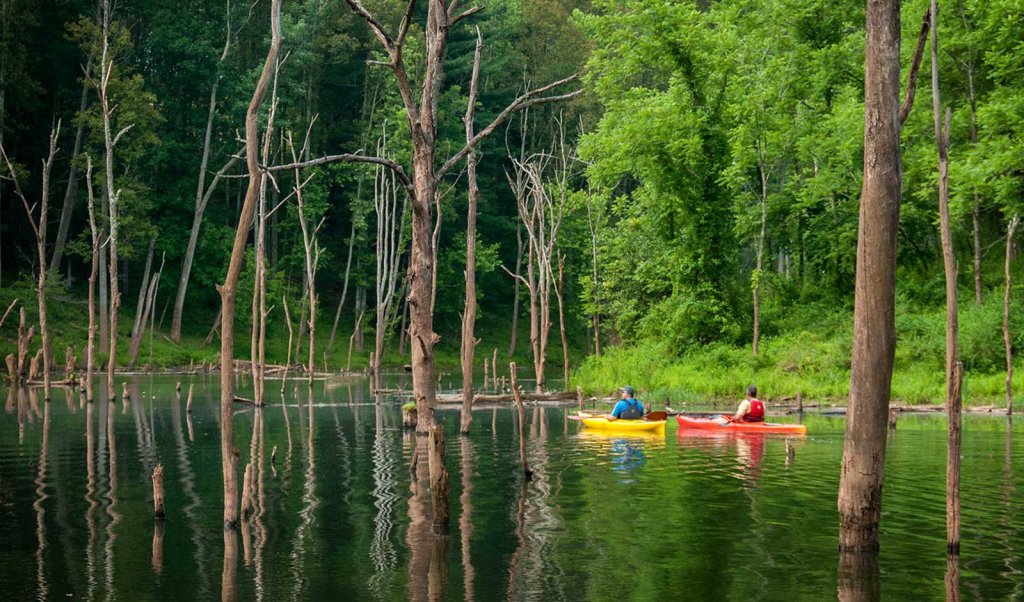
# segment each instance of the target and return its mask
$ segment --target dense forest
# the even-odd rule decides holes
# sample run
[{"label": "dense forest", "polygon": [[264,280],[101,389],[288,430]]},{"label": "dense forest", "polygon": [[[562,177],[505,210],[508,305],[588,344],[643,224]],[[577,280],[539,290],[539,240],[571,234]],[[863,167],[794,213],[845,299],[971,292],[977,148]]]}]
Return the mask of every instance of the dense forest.
[{"label": "dense forest", "polygon": [[[435,97],[437,194],[426,209],[434,258],[430,304],[442,358],[455,365],[467,313],[466,282],[475,281],[477,366],[496,349],[501,361],[530,358],[580,366],[574,379],[599,391],[630,381],[654,395],[730,394],[756,376],[778,395],[844,396],[848,382],[864,140],[864,4],[844,1],[492,0],[451,20]],[[99,358],[105,360],[114,323],[119,366],[215,362],[223,281],[250,179],[246,164],[245,117],[271,41],[271,2],[191,0],[0,0],[0,141],[5,157],[0,184],[0,312],[18,299],[30,325],[40,321],[35,288],[42,279],[49,305],[50,362],[60,365],[66,345],[81,357],[87,336],[89,280],[95,254]],[[386,49],[355,5],[396,38],[413,92],[428,86],[433,51],[427,5],[393,1],[286,0],[281,7],[281,45],[259,113],[260,200],[238,285],[236,358],[250,357],[249,333],[265,330],[267,359],[339,368],[408,363],[413,213],[395,173],[414,173],[416,137]],[[1013,300],[1018,214],[1024,206],[1024,18],[1016,2],[965,0],[944,5],[938,16],[938,72],[943,105],[951,110],[949,177],[953,245],[961,276],[961,351],[968,398],[1002,398],[1006,348],[1024,344],[1022,313],[1010,306],[1007,342],[1003,340],[1004,300]],[[903,190],[898,240],[896,395],[912,401],[942,398],[945,302],[929,60],[924,60],[902,132]],[[929,3],[903,3],[901,62],[905,83]],[[17,351],[16,308],[2,324],[2,355]],[[318,156],[379,157],[402,172],[358,159],[315,163]],[[495,129],[461,156],[473,134],[498,120]],[[311,306],[316,310],[316,350],[307,346]],[[108,318],[118,294],[123,320]],[[540,89],[546,102],[519,102]]]}]

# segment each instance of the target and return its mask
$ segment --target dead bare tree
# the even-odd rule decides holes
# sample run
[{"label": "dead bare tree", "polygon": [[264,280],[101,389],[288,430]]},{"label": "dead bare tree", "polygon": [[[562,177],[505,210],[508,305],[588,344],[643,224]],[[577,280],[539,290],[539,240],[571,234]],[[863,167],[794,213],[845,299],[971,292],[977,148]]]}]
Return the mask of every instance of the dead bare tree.
[{"label": "dead bare tree", "polygon": [[253,219],[259,188],[261,170],[257,160],[258,130],[258,112],[266,91],[282,43],[281,22],[281,0],[272,0],[271,11],[271,43],[258,81],[246,113],[246,162],[249,180],[237,227],[228,269],[223,284],[218,287],[222,300],[221,371],[221,452],[224,492],[223,520],[225,528],[233,530],[238,524],[238,487],[237,460],[234,454],[233,417],[234,383],[234,320],[236,291],[244,257],[249,228]]},{"label": "dead bare tree", "polygon": [[598,240],[598,220],[593,207],[594,194],[588,194],[587,207],[588,225],[591,247],[591,279],[593,310],[591,319],[592,323],[594,343],[594,355],[600,357],[601,353],[600,330],[600,317],[601,306],[599,273]]},{"label": "dead bare tree", "polygon": [[89,403],[93,403],[93,386],[95,363],[96,316],[95,305],[95,294],[100,256],[100,237],[95,218],[94,198],[92,178],[93,166],[91,156],[86,155],[86,162],[87,206],[90,230],[91,254],[88,299],[88,309],[89,319],[85,359],[86,365],[86,396]]},{"label": "dead bare tree", "polygon": [[[37,289],[38,315],[43,359],[44,400],[48,403],[51,399],[51,354],[47,324],[46,287],[48,268],[46,260],[46,241],[49,198],[50,176],[57,148],[56,144],[60,133],[60,120],[50,133],[48,158],[43,162],[41,196],[39,203],[30,205],[22,189],[15,169],[2,145],[0,145],[0,152],[10,175],[15,195],[20,199],[36,240],[37,260],[38,264]],[[39,206],[39,216],[35,215],[35,207]]]},{"label": "dead bare tree", "polygon": [[962,423],[961,412],[961,389],[963,366],[959,359],[958,340],[958,306],[957,269],[953,246],[949,210],[948,173],[948,154],[951,113],[947,108],[943,125],[939,84],[937,24],[938,7],[937,0],[931,0],[930,20],[931,40],[931,74],[934,127],[938,159],[938,192],[941,238],[946,285],[946,405],[948,420],[946,489],[947,554],[953,556],[959,555],[960,545],[960,464]]},{"label": "dead bare tree", "polygon": [[[498,114],[491,123],[476,133],[473,138],[438,167],[436,161],[438,106],[444,75],[444,62],[449,31],[459,22],[482,9],[476,6],[460,12],[458,0],[452,0],[446,4],[440,0],[432,0],[428,3],[426,20],[423,30],[426,50],[422,74],[422,92],[417,102],[407,72],[403,49],[413,20],[416,1],[410,0],[395,37],[357,0],[345,0],[354,12],[365,21],[386,52],[388,60],[384,63],[394,74],[410,129],[413,177],[409,178],[402,166],[388,159],[357,154],[331,155],[303,162],[304,167],[339,161],[367,162],[386,166],[393,170],[409,196],[412,209],[412,247],[409,272],[410,336],[412,343],[413,388],[418,410],[418,432],[426,434],[432,425],[436,382],[434,363],[434,348],[440,337],[433,331],[432,296],[432,277],[435,260],[432,235],[433,220],[431,212],[435,210],[438,186],[444,177],[512,114],[537,104],[561,101],[580,95],[580,90],[561,95],[543,96],[553,89],[578,79],[572,76],[522,94]],[[272,169],[292,169],[296,165],[285,165]]]},{"label": "dead bare tree", "polygon": [[237,153],[231,156],[214,177],[207,188],[206,183],[207,172],[211,149],[211,143],[214,119],[216,112],[219,81],[222,76],[221,69],[229,53],[234,32],[231,26],[231,0],[226,0],[225,43],[218,62],[218,67],[211,88],[201,161],[199,169],[193,221],[188,242],[182,264],[178,287],[174,303],[170,336],[173,341],[179,342],[181,338],[181,326],[185,299],[203,216],[207,205],[220,180],[231,170],[237,160]]},{"label": "dead bare tree", "polygon": [[117,356],[117,327],[120,299],[118,268],[119,258],[118,254],[119,202],[121,191],[115,188],[114,177],[114,152],[119,141],[135,124],[129,124],[120,129],[116,134],[112,131],[112,116],[116,107],[110,96],[110,80],[112,76],[114,64],[110,49],[110,39],[112,15],[113,10],[110,0],[102,0],[100,17],[101,25],[101,45],[100,80],[97,87],[102,111],[104,143],[105,183],[105,196],[107,203],[109,234],[109,266],[108,270],[110,293],[108,365],[107,372],[108,398],[113,401],[117,398],[114,384]]},{"label": "dead bare tree", "polygon": [[[480,340],[475,337],[476,305],[476,227],[479,192],[476,169],[477,160],[476,153],[470,153],[466,156],[468,195],[466,241],[465,291],[461,339],[461,359],[463,399],[461,413],[460,432],[468,435],[472,421],[472,407],[474,394],[473,379],[473,364],[475,349]],[[476,29],[477,37],[474,55],[469,96],[464,121],[467,142],[473,139],[475,107],[478,91],[479,72],[483,43],[479,28]]]},{"label": "dead bare tree", "polygon": [[1014,213],[1008,223],[1004,262],[1005,280],[1005,285],[1003,315],[1003,337],[1007,371],[1005,380],[1006,402],[1006,411],[1008,416],[1013,413],[1012,401],[1013,353],[1010,326],[1010,307],[1012,287],[1012,277],[1011,264],[1013,252],[1013,242],[1015,233],[1020,221],[1018,214]]},{"label": "dead bare tree", "polygon": [[[312,388],[315,369],[315,333],[317,298],[315,286],[316,273],[322,249],[319,245],[316,235],[323,223],[323,219],[313,228],[306,217],[304,200],[302,194],[302,189],[306,182],[301,181],[301,167],[294,167],[295,183],[294,192],[297,202],[300,226],[302,234],[305,259],[305,278],[307,289],[306,294],[309,305],[309,315],[308,326],[309,334],[307,376],[308,387]],[[291,133],[288,133],[288,141],[294,163],[298,162],[297,156],[292,141]],[[303,152],[309,147],[309,132],[307,129]]]},{"label": "dead bare tree", "polygon": [[[377,220],[376,285],[376,311],[375,344],[371,365],[374,393],[382,388],[381,368],[386,334],[396,317],[397,307],[395,303],[400,261],[404,251],[404,234],[409,199],[401,190],[394,173],[378,165],[374,178],[374,197]],[[387,132],[385,124],[377,151],[379,156],[387,156]],[[399,211],[400,195],[403,199]]]},{"label": "dead bare tree", "polygon": [[129,369],[134,369],[141,343],[142,335],[145,329],[145,316],[149,313],[143,310],[148,309],[146,304],[148,297],[153,256],[155,249],[156,237],[152,236],[150,240],[139,291],[130,342],[129,353]]},{"label": "dead bare tree", "polygon": [[[61,211],[59,224],[49,268],[51,272],[55,273],[59,271],[74,209],[77,194],[78,174],[79,164],[77,160],[80,153],[85,126],[85,120],[79,120],[77,124],[73,148],[69,163],[69,174]],[[78,115],[84,114],[88,106],[88,95],[89,83],[87,79],[82,81],[82,88]],[[84,72],[88,73],[91,69],[93,58],[91,54],[87,60]]]},{"label": "dead bare tree", "polygon": [[156,295],[165,260],[165,254],[162,254],[160,268],[153,275],[148,284],[142,304],[140,325],[137,333],[133,333],[129,353],[129,368],[134,370],[137,364],[138,354],[140,353],[142,340],[145,332],[147,316],[150,316],[155,310]]}]

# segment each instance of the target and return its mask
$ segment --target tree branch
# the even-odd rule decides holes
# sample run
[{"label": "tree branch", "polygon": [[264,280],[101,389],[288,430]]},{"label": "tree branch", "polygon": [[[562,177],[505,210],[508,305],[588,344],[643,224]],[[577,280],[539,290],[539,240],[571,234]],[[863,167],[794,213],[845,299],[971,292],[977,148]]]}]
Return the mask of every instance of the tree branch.
[{"label": "tree branch", "polygon": [[453,17],[450,17],[449,27],[453,27],[459,22],[465,18],[477,13],[483,10],[483,6],[476,6],[465,11]]},{"label": "tree branch", "polygon": [[357,154],[346,153],[337,155],[330,155],[301,162],[294,162],[289,164],[264,167],[267,172],[272,172],[293,169],[300,169],[338,162],[357,162],[368,163],[385,166],[394,171],[396,175],[410,196],[414,196],[414,190],[412,182],[405,173],[401,165],[392,160],[384,158]]},{"label": "tree branch", "polygon": [[475,147],[480,141],[489,135],[513,113],[540,104],[544,104],[571,99],[582,94],[583,90],[578,90],[565,94],[548,97],[538,97],[555,88],[578,79],[578,74],[568,77],[527,92],[519,96],[509,105],[487,126],[481,130],[459,151],[450,158],[436,171],[435,179],[440,180],[458,163],[464,159]]},{"label": "tree branch", "polygon": [[391,56],[395,48],[393,41],[383,28],[382,24],[373,17],[362,4],[359,0],[345,0],[352,10],[365,21],[366,21],[375,35],[385,47]]},{"label": "tree branch", "polygon": [[401,24],[395,45],[396,50],[400,53],[413,18],[413,13],[415,8],[416,0],[409,0],[403,20]]},{"label": "tree branch", "polygon": [[930,27],[930,8],[925,11],[914,55],[908,76],[908,81],[905,99],[900,109],[899,117],[901,126],[905,123],[913,104],[916,92],[916,87],[919,69],[922,61],[924,46],[927,40]]}]

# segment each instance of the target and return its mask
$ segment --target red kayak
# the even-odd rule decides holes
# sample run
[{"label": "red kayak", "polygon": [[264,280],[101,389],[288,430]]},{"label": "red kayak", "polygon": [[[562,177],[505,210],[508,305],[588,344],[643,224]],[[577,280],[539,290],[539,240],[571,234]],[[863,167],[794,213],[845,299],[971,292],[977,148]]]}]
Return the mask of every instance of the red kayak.
[{"label": "red kayak", "polygon": [[723,425],[717,420],[711,419],[688,417],[679,413],[676,417],[680,428],[687,429],[712,430],[722,432],[751,433],[763,433],[801,435],[806,435],[806,426],[802,424],[783,424],[779,423],[731,421]]}]

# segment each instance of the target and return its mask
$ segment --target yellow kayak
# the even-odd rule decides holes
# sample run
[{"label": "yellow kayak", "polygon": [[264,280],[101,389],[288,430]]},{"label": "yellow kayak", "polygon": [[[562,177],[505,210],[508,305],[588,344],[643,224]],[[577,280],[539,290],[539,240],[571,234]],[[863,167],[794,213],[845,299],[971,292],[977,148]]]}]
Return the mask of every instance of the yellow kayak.
[{"label": "yellow kayak", "polygon": [[610,430],[621,432],[664,432],[666,421],[662,420],[649,421],[644,419],[636,420],[609,420],[605,417],[592,416],[585,414],[579,414],[579,419],[586,427],[595,429]]}]

